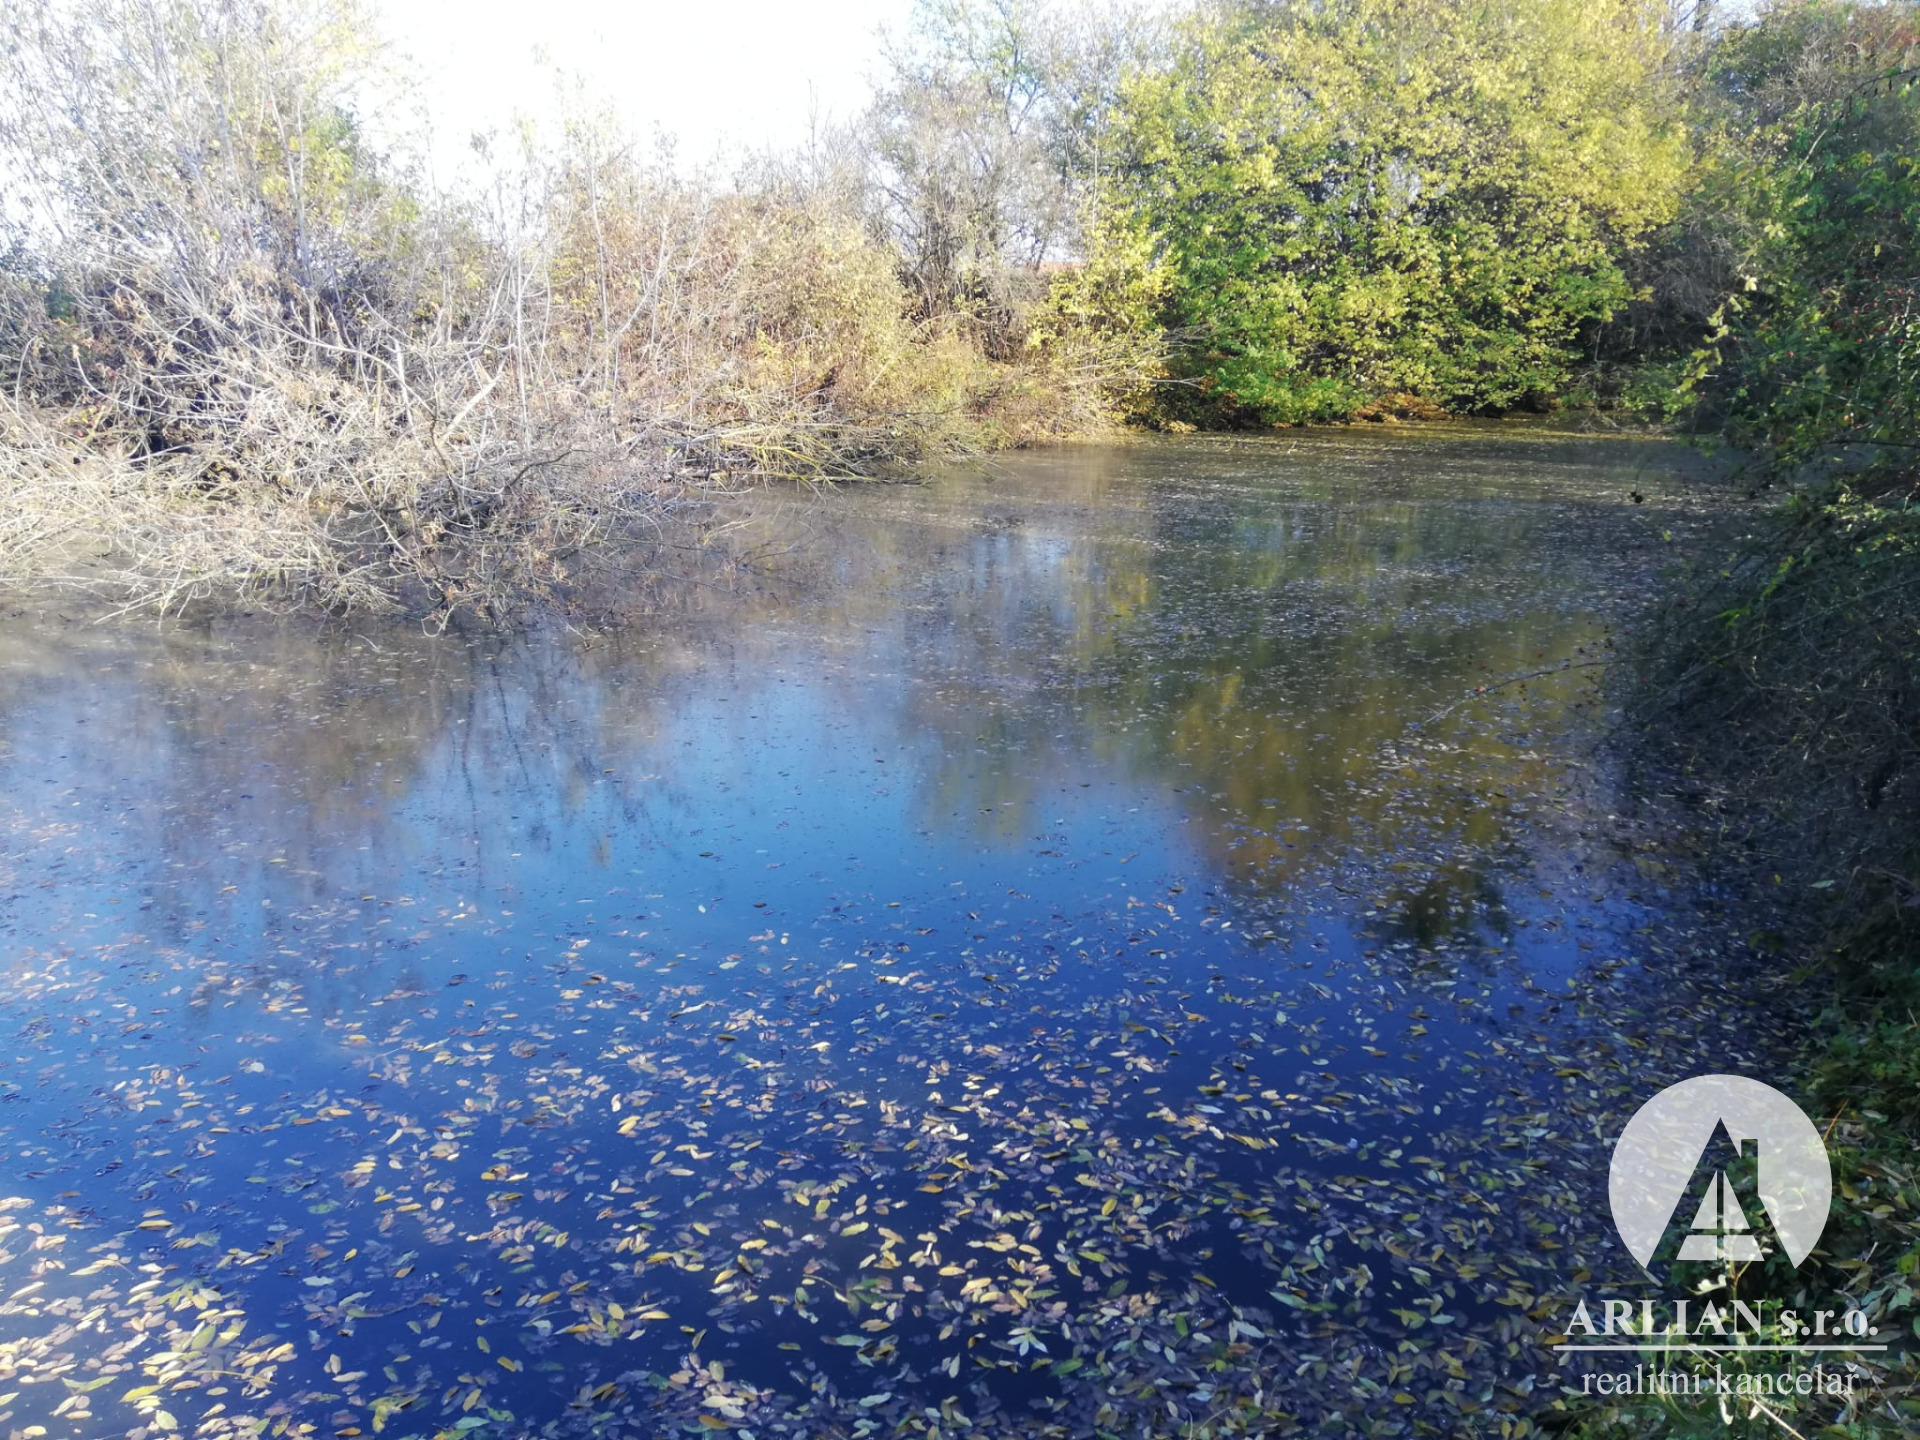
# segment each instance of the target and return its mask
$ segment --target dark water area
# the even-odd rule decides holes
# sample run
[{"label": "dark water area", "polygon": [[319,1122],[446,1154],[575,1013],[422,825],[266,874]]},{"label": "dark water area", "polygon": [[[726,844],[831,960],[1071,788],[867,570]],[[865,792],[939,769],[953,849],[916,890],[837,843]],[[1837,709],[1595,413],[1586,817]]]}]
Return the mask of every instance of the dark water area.
[{"label": "dark water area", "polygon": [[1605,721],[1600,665],[1676,554],[1726,520],[1724,497],[1677,447],[1520,427],[1463,426],[1066,449],[953,471],[921,486],[762,498],[736,537],[751,561],[617,632],[426,638],[408,626],[225,622],[93,625],[17,610],[0,636],[0,1176],[0,1422],[11,1434],[776,1435],[1526,1433],[1555,1390],[1556,1294],[1627,1264],[1598,1201],[1618,1120],[1675,1075],[1753,1065],[1772,1038],[1737,917],[1628,807],[1590,741]]}]

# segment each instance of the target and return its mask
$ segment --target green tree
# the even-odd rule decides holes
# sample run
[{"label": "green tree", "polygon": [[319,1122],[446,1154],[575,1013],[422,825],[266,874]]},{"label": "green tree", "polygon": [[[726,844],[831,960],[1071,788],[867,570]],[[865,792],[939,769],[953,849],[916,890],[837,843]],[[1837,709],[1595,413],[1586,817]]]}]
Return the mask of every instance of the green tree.
[{"label": "green tree", "polygon": [[1860,925],[1836,945],[1843,980],[1864,996],[1883,998],[1894,1042],[1883,1057],[1841,1066],[1868,1105],[1920,1129],[1911,1078],[1919,1069],[1908,1007],[1920,1002],[1920,844],[1920,366],[1920,286],[1915,266],[1920,220],[1920,18],[1911,4],[1836,4],[1808,0],[1776,6],[1721,38],[1706,70],[1717,154],[1695,202],[1726,258],[1727,288],[1680,392],[1701,426],[1739,445],[1753,485],[1786,487],[1791,501],[1700,593],[1695,624],[1675,627],[1665,724],[1683,728],[1702,765],[1774,822],[1782,851],[1820,867],[1808,880],[1846,878],[1837,913]]},{"label": "green tree", "polygon": [[1920,218],[1920,16],[1913,5],[1800,3],[1777,6],[1755,23],[1728,33],[1706,67],[1718,156],[1693,205],[1710,212],[1733,273],[1686,392],[1735,443],[1753,450],[1778,473],[1800,466],[1906,474],[1920,439],[1920,375],[1912,361],[1920,342],[1914,263]]},{"label": "green tree", "polygon": [[1661,12],[1639,0],[1538,0],[1500,7],[1461,0],[1344,0],[1313,4],[1233,4],[1193,21],[1167,66],[1136,74],[1123,99],[1125,158],[1119,181],[1135,224],[1153,240],[1170,274],[1165,323],[1186,345],[1186,393],[1171,408],[1214,423],[1287,423],[1345,416],[1367,401],[1402,392],[1456,411],[1495,411],[1544,402],[1567,380],[1583,325],[1607,317],[1630,297],[1620,255],[1672,212],[1688,170],[1688,140],[1665,76]]}]

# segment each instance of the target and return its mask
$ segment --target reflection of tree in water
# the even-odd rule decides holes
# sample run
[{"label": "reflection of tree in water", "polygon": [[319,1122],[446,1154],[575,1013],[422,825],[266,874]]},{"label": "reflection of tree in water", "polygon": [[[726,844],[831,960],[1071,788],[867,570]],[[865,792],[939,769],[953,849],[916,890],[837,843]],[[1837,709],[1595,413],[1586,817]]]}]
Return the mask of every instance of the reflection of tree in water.
[{"label": "reflection of tree in water", "polygon": [[[392,858],[495,894],[512,889],[496,850],[549,854],[572,829],[601,827],[582,864],[610,865],[609,835],[660,845],[709,821],[712,799],[689,788],[675,759],[707,691],[744,695],[782,666],[849,729],[785,744],[887,743],[929,829],[1003,848],[1052,829],[1061,793],[1112,778],[1189,818],[1186,832],[1243,898],[1285,900],[1310,861],[1419,856],[1398,903],[1410,934],[1435,935],[1498,903],[1485,863],[1514,837],[1504,798],[1538,790],[1541,762],[1476,730],[1412,739],[1418,723],[1483,679],[1553,662],[1592,637],[1609,589],[1607,527],[1675,522],[1649,505],[1624,518],[1587,500],[1619,476],[1524,436],[1466,443],[1442,433],[1265,444],[1065,450],[988,479],[767,509],[816,532],[765,586],[693,596],[684,611],[588,644],[563,633],[484,641],[244,623],[11,642],[7,764],[19,774],[70,773],[132,803],[103,820],[97,863],[146,864],[150,884],[185,898],[153,909],[155,938],[181,947],[214,933],[267,955],[282,947],[284,917],[388,891]],[[1549,717],[1577,693],[1571,676],[1534,686],[1533,709]],[[1274,462],[1289,447],[1309,458],[1289,469]]]},{"label": "reflection of tree in water", "polygon": [[1381,915],[1372,923],[1386,942],[1404,942],[1422,950],[1488,933],[1505,938],[1512,930],[1505,896],[1491,872],[1482,864],[1464,862],[1442,866],[1415,888],[1390,884],[1377,902]]},{"label": "reflection of tree in water", "polygon": [[[1178,964],[1112,963],[1112,939],[1062,912],[1107,907],[1106,876],[1030,862],[1036,830],[1077,827],[1056,850],[1078,859],[1104,834],[1071,798],[1098,783],[1098,822],[1142,847],[1180,821],[1211,873],[1166,888],[1189,929],[1139,907],[1168,955],[1226,910],[1217,886],[1278,909],[1323,878],[1348,893],[1312,897],[1386,952],[1505,925],[1498,877],[1544,778],[1519,739],[1417,724],[1479,677],[1576,643],[1605,566],[1567,546],[1572,505],[1453,504],[1446,481],[1421,508],[1323,476],[1242,483],[1224,461],[1170,464],[1149,450],[1035,460],[983,512],[977,492],[903,491],[847,499],[811,558],[831,584],[746,587],[622,635],[424,642],[404,633],[130,633],[17,671],[0,780],[61,786],[21,808],[51,830],[97,831],[92,850],[56,832],[17,916],[40,975],[126,997],[130,1032],[107,1063],[138,1076],[160,1057],[268,1090],[366,1077],[385,1090],[274,1109],[311,1130],[223,1142],[224,1172],[179,1157],[170,1116],[98,1130],[154,1168],[91,1188],[130,1225],[175,1182],[237,1190],[221,1244],[256,1252],[345,1175],[312,1276],[284,1269],[314,1327],[307,1384],[333,1398],[318,1357],[410,1357],[423,1285],[451,1319],[552,1302],[598,1337],[644,1338],[636,1282],[665,1319],[620,1365],[678,1363],[682,1318],[709,1316],[730,1377],[742,1349],[821,1340],[796,1305],[776,1333],[749,1291],[716,1301],[740,1234],[802,1200],[797,1227],[917,1234],[938,1215],[1007,1283],[1050,1255],[1087,1291],[1043,1289],[968,1322],[999,1346],[1017,1316],[1154,1342],[1169,1363],[1231,1315],[1183,1267],[1218,1256],[1256,1306],[1273,1268],[1239,1243],[1346,1226],[1339,1268],[1284,1273],[1316,1313],[1262,1326],[1263,1356],[1400,1335],[1349,1286],[1360,1253],[1398,1284],[1373,1201],[1329,1176],[1310,1218],[1290,1191],[1311,1174],[1273,1148],[1319,1141],[1339,1167],[1369,1165],[1372,1135],[1411,1135],[1413,1071],[1449,1105],[1475,1105],[1464,1162],[1444,1192],[1411,1175],[1397,1229],[1463,1298],[1493,1284],[1505,1228],[1458,1229],[1453,1190],[1539,1197],[1531,1145],[1509,1165],[1489,1141],[1541,1135],[1535,1089],[1490,1091],[1438,1053],[1456,1022],[1405,1010],[1403,978],[1349,964],[1350,988],[1249,986],[1165,984]],[[351,1231],[402,1194],[350,1194],[364,1156],[405,1162],[409,1218],[391,1246]],[[863,1243],[823,1256],[822,1285],[876,1304],[881,1271],[922,1264]],[[157,895],[147,938],[56,924],[57,910]],[[252,1156],[285,1139],[305,1157],[282,1188],[248,1192]],[[956,842],[971,831],[1025,894],[976,885]],[[815,1257],[791,1249],[738,1268],[769,1295]],[[566,1405],[544,1361],[488,1395]],[[856,1353],[917,1345],[938,1320],[902,1314]],[[492,1186],[496,1170],[534,1175],[524,1222]],[[1270,1101],[1291,1071],[1331,1129]],[[361,1282],[380,1300],[354,1346],[340,1345]],[[1086,1188],[1077,1204],[1040,1201],[1016,1236],[1000,1206]],[[301,1059],[270,1070],[232,1061],[281,1039]],[[678,1166],[670,1134],[733,1180]],[[1433,1106],[1435,1154],[1453,1154],[1455,1121]],[[1011,931],[975,952],[960,917]],[[1119,1312],[1094,1296],[1145,1268]],[[1523,709],[1549,721],[1571,692],[1556,687]],[[613,944],[643,906],[660,933]],[[730,876],[725,913],[693,911]],[[192,1024],[157,1034],[176,995]],[[30,1047],[66,1033],[34,1017]],[[839,1386],[871,1375],[842,1353]]]},{"label": "reflection of tree in water", "polygon": [[376,840],[385,810],[367,798],[402,796],[417,780],[424,755],[442,731],[471,663],[466,652],[403,633],[381,633],[379,647],[361,638],[278,625],[222,625],[63,634],[58,650],[31,635],[18,637],[8,657],[17,709],[8,727],[9,751],[22,766],[57,756],[103,788],[146,801],[134,822],[150,828],[173,860],[202,859],[221,837],[258,826],[249,823],[295,810],[309,823],[287,843],[322,837]]},{"label": "reflection of tree in water", "polygon": [[[1591,503],[1592,492],[1620,475],[1594,469],[1591,449],[1555,473],[1553,447],[1504,441],[1463,450],[1437,478],[1418,444],[1392,469],[1390,444],[1254,482],[1235,453],[1086,450],[1036,464],[990,486],[914,497],[907,524],[894,512],[858,534],[859,569],[907,580],[916,602],[901,616],[889,586],[858,584],[827,597],[839,623],[893,640],[914,680],[903,734],[933,737],[924,805],[930,823],[971,825],[984,842],[1044,831],[1052,795],[1097,771],[1147,783],[1186,809],[1199,842],[1237,888],[1253,896],[1285,893],[1308,854],[1421,847],[1435,862],[1408,910],[1417,931],[1489,906],[1491,885],[1478,870],[1439,862],[1448,854],[1496,852],[1513,834],[1502,797],[1536,790],[1540,765],[1526,750],[1471,731],[1457,744],[1404,745],[1419,722],[1487,679],[1551,664],[1599,638],[1617,552],[1631,549],[1633,518]],[[1578,674],[1535,682],[1527,707],[1549,718],[1581,694]],[[1622,526],[1617,547],[1592,544],[1610,520]],[[979,494],[992,493],[991,524],[979,514]]]},{"label": "reflection of tree in water", "polygon": [[500,868],[503,851],[544,852],[591,804],[610,807],[601,829],[645,827],[644,807],[631,787],[605,781],[610,770],[624,775],[672,688],[611,683],[567,636],[464,642],[396,627],[365,636],[290,625],[239,624],[63,634],[59,649],[16,636],[4,658],[12,677],[3,764],[14,790],[52,779],[78,796],[85,821],[65,865],[67,884],[42,903],[94,909],[102,892],[141,895],[140,932],[150,944],[244,962],[252,989],[271,989],[280,973],[309,980],[317,933],[355,931],[384,946],[404,931],[374,929],[403,871],[470,897],[511,894],[517,876]]}]

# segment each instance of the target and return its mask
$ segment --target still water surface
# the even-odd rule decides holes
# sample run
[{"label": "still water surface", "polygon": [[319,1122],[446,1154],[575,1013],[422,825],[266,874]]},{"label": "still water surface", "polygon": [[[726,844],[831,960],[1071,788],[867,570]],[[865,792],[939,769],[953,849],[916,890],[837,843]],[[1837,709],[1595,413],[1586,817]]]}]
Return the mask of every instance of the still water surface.
[{"label": "still water surface", "polygon": [[[6,965],[0,1067],[0,1421],[58,1434],[377,1434],[1224,1434],[1324,1423],[1330,1433],[1490,1432],[1545,1403],[1555,1288],[1620,1259],[1595,1202],[1617,1119],[1711,1040],[1720,1069],[1741,1059],[1741,1020],[1711,988],[1721,942],[1710,900],[1633,834],[1590,752],[1598,658],[1652,591],[1663,555],[1713,518],[1680,453],[1653,443],[1466,427],[1060,450],[884,490],[760,502],[750,566],[615,634],[433,639],[379,626],[91,626],[21,613],[0,638],[0,927]],[[1640,991],[1707,955],[1703,994]]]}]

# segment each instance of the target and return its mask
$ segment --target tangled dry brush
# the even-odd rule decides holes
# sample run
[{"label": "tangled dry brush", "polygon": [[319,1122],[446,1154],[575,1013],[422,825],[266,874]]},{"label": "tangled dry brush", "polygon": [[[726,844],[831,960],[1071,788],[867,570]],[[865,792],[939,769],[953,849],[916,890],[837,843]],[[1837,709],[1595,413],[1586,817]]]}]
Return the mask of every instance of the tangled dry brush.
[{"label": "tangled dry brush", "polygon": [[1087,429],[1152,359],[1103,330],[1065,282],[1033,262],[928,304],[878,215],[856,146],[833,165],[790,158],[723,186],[689,178],[625,142],[606,120],[577,113],[551,145],[523,137],[489,157],[487,180],[450,194],[368,137],[366,103],[399,87],[361,43],[366,18],[334,0],[19,0],[0,46],[0,219],[0,584],[80,587],[126,607],[173,609],[212,597],[355,610],[494,615],[575,582],[591,556],[697,524],[715,493],[767,478],[848,478],[934,455]]}]

